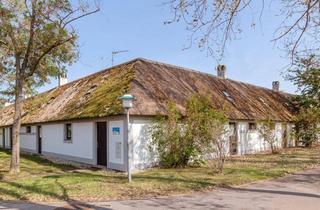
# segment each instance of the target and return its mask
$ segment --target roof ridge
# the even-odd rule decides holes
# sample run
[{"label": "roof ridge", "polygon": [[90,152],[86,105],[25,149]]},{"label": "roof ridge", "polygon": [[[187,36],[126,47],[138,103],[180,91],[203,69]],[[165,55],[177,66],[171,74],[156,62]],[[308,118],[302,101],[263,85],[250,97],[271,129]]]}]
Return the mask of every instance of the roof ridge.
[{"label": "roof ridge", "polygon": [[247,85],[253,86],[258,88],[265,89],[268,91],[269,91],[282,94],[291,94],[284,91],[277,91],[273,90],[270,88],[264,87],[246,82],[241,81],[228,78],[224,79],[217,76],[216,75],[205,72],[203,72],[199,70],[195,70],[191,68],[178,66],[173,64],[170,64],[153,60],[144,58],[136,58],[136,60],[140,60],[146,62],[155,64],[164,66],[171,67],[187,71],[201,74],[205,75],[221,80],[227,80],[231,82],[244,84]]},{"label": "roof ridge", "polygon": [[115,69],[121,66],[136,62],[137,61],[142,59],[140,58],[136,58],[132,59],[123,63],[115,65],[93,73],[80,78],[76,79],[65,84],[60,86],[54,87],[50,89],[43,92],[39,93],[40,94],[46,93],[65,86],[70,85],[77,82],[93,76],[110,70]]}]

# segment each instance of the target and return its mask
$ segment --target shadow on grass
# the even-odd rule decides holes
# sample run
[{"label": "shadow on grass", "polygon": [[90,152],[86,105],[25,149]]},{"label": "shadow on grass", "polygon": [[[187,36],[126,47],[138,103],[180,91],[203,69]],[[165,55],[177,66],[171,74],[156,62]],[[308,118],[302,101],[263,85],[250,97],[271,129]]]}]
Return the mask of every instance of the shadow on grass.
[{"label": "shadow on grass", "polygon": [[[39,175],[47,173],[51,173],[64,172],[69,172],[74,170],[78,168],[71,165],[54,163],[52,161],[48,160],[47,160],[36,154],[21,154],[20,168],[22,172],[26,172],[31,175]],[[0,149],[0,158],[2,158],[2,167],[4,167],[5,168],[0,170],[0,180],[4,179],[5,174],[8,174],[9,170],[11,151],[2,149]],[[17,178],[22,178],[18,176],[17,176]]]},{"label": "shadow on grass", "polygon": [[67,164],[55,163],[49,160],[45,159],[40,156],[36,154],[22,154],[21,157],[27,160],[35,163],[40,164],[44,166],[48,166],[53,167],[62,171],[66,171],[64,172],[70,171],[76,169],[76,167]]},{"label": "shadow on grass", "polygon": [[124,174],[118,174],[120,175],[114,174],[96,174],[87,172],[83,172],[74,171],[66,173],[62,174],[58,174],[45,176],[42,178],[47,179],[62,179],[67,178],[82,179],[86,181],[97,182],[110,183],[114,184],[114,183],[118,184],[122,184],[127,183],[127,179]]},{"label": "shadow on grass", "polygon": [[[28,198],[22,194],[34,193],[50,197],[61,201],[65,201],[68,205],[60,208],[55,208],[58,209],[89,209],[87,208],[94,209],[104,209],[109,210],[109,208],[104,208],[100,207],[77,200],[73,199],[70,198],[68,194],[68,190],[60,183],[58,179],[55,179],[55,184],[59,187],[61,191],[61,195],[57,193],[44,190],[36,186],[38,182],[36,182],[31,186],[20,184],[13,182],[3,182],[13,188],[12,190],[6,189],[0,187],[0,193],[3,194],[9,195],[19,200],[23,200],[28,201]],[[41,207],[41,209],[45,209],[47,208],[52,209],[52,206],[48,206],[41,204],[31,203],[27,202],[29,203],[25,205],[31,205],[34,207],[32,208],[37,208]],[[7,205],[8,207],[12,208],[12,203],[8,202],[4,203],[5,202],[0,202],[0,207]],[[14,189],[19,189],[25,191],[21,193],[19,193]]]}]

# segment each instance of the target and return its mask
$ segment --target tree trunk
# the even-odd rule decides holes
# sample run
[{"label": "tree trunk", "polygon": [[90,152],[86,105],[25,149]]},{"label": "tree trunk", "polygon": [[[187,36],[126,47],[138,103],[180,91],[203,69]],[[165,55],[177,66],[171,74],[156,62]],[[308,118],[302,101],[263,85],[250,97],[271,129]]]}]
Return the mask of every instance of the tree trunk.
[{"label": "tree trunk", "polygon": [[10,173],[19,173],[20,171],[20,134],[19,136],[21,125],[21,120],[22,107],[24,83],[20,67],[20,60],[19,56],[16,56],[16,79],[15,100],[15,109],[13,126],[12,145],[11,144],[12,149],[12,153],[10,169]]}]

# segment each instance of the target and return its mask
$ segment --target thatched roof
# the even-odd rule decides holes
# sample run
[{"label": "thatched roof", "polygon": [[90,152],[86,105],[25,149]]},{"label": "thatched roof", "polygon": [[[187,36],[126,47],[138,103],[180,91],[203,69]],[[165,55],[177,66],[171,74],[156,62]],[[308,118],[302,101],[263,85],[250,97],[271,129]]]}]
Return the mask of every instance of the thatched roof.
[{"label": "thatched roof", "polygon": [[[210,97],[214,106],[218,109],[224,109],[230,119],[245,120],[259,120],[269,118],[279,121],[291,121],[293,118],[293,106],[290,101],[290,96],[287,94],[256,86],[228,79],[222,79],[212,75],[195,71],[188,69],[139,58],[128,62],[83,78],[48,91],[28,99],[24,101],[23,124],[28,124],[79,119],[94,118],[109,116],[123,113],[119,97],[125,93],[130,93],[135,96],[134,108],[131,110],[131,114],[147,116],[162,114],[166,114],[166,103],[170,100],[175,101],[179,109],[184,112],[187,99],[194,94],[197,93]],[[14,109],[13,105],[0,109],[0,126],[6,126],[12,124]]]}]

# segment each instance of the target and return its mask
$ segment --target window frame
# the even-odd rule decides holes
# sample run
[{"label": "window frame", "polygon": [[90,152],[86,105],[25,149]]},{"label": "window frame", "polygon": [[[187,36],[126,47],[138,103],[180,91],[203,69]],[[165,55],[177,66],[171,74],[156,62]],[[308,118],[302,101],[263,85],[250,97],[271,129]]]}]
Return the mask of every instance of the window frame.
[{"label": "window frame", "polygon": [[30,126],[26,126],[25,134],[26,133],[27,134],[31,134],[32,132],[32,127]]},{"label": "window frame", "polygon": [[249,122],[248,125],[248,130],[251,131],[256,131],[257,129],[257,123],[255,122]]},{"label": "window frame", "polygon": [[73,132],[72,125],[71,123],[67,123],[65,124],[64,125],[64,142],[67,143],[72,143],[72,134]]}]

